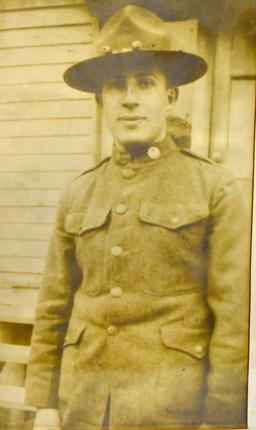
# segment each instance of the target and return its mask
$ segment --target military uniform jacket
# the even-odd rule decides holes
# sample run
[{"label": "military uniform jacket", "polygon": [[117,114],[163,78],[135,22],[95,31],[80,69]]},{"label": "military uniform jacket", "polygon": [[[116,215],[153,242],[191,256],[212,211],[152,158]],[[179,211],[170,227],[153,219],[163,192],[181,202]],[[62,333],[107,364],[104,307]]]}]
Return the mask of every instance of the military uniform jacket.
[{"label": "military uniform jacket", "polygon": [[60,204],[39,299],[32,341],[32,351],[27,378],[27,403],[43,408],[59,408],[64,429],[78,430],[101,426],[109,397],[111,398],[110,422],[114,427],[145,426],[193,427],[203,422],[224,426],[245,425],[246,407],[248,299],[247,295],[248,249],[244,248],[243,215],[238,191],[232,178],[222,168],[178,148],[168,140],[159,145],[160,154],[154,149],[149,153],[133,155],[115,150],[112,157],[74,180],[63,194]]}]

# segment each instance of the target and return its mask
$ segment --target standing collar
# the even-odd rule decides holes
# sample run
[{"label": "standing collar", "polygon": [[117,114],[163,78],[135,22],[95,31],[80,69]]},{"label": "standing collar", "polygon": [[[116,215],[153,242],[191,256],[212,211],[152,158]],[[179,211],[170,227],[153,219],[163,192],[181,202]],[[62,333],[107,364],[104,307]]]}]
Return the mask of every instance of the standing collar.
[{"label": "standing collar", "polygon": [[156,144],[136,144],[127,146],[127,150],[121,149],[114,143],[113,147],[112,158],[115,163],[120,165],[124,165],[131,162],[135,161],[141,163],[145,163],[148,161],[154,161],[160,159],[164,155],[172,151],[177,151],[178,148],[169,134],[162,142]]}]

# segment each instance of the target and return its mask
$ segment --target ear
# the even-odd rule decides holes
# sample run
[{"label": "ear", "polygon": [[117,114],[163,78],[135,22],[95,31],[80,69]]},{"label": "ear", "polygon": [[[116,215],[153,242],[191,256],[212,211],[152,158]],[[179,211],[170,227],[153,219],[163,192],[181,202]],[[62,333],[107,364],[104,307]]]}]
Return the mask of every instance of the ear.
[{"label": "ear", "polygon": [[177,100],[178,96],[178,88],[173,86],[169,86],[171,87],[168,87],[167,92],[169,107],[174,104]]},{"label": "ear", "polygon": [[169,86],[167,90],[167,94],[168,100],[166,108],[166,114],[167,118],[171,115],[173,106],[176,101],[177,97],[177,94],[176,87]]},{"label": "ear", "polygon": [[96,93],[95,96],[96,101],[99,106],[102,107],[102,103],[103,105],[102,100],[102,94],[100,93]]}]

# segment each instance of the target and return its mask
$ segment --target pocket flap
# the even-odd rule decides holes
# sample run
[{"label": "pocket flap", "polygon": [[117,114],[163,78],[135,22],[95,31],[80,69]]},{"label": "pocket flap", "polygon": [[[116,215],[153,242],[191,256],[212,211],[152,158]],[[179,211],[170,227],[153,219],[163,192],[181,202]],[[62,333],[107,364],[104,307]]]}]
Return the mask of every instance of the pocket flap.
[{"label": "pocket flap", "polygon": [[65,222],[65,228],[67,232],[80,235],[87,231],[99,228],[105,224],[108,216],[110,212],[110,207],[100,208],[94,207],[90,208],[85,212],[80,211],[76,212],[70,212],[67,216]]},{"label": "pocket flap", "polygon": [[78,343],[80,339],[86,328],[86,323],[81,321],[75,320],[74,321],[70,321],[67,331],[66,336],[64,340],[63,346],[65,347],[69,345],[74,345]]},{"label": "pocket flap", "polygon": [[86,212],[83,219],[82,225],[80,230],[80,234],[82,234],[88,231],[99,228],[105,224],[107,220],[108,216],[110,212],[110,207],[100,208],[95,207],[93,208],[89,208]]},{"label": "pocket flap", "polygon": [[193,203],[179,202],[169,203],[165,206],[155,203],[147,201],[142,201],[140,207],[139,216],[141,220],[147,223],[155,225],[159,225],[168,229],[174,230],[186,225],[192,224],[197,222],[208,217],[209,213],[209,209],[207,203]]},{"label": "pocket flap", "polygon": [[67,232],[75,234],[79,234],[80,228],[81,230],[81,226],[84,216],[84,212],[71,212],[67,214],[65,221],[65,228]]},{"label": "pocket flap", "polygon": [[201,359],[207,354],[209,345],[210,335],[207,329],[186,328],[182,327],[181,325],[177,326],[170,323],[166,323],[160,327],[161,338],[164,345],[170,348],[178,350],[190,355],[195,358]]}]

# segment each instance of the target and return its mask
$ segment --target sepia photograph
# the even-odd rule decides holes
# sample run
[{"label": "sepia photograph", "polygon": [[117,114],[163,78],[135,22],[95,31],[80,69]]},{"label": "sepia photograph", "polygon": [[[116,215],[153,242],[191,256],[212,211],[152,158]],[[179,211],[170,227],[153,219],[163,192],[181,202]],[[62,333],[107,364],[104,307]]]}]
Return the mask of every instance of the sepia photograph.
[{"label": "sepia photograph", "polygon": [[255,185],[256,41],[256,0],[0,0],[0,430],[115,430],[256,429],[256,200]]}]

